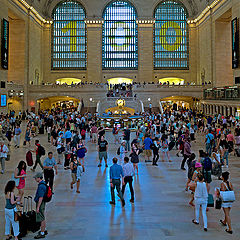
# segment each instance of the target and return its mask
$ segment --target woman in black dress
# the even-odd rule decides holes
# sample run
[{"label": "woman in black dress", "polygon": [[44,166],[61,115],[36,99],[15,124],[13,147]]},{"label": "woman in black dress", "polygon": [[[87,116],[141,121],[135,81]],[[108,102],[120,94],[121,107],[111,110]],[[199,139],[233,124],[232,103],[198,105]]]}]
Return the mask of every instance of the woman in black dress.
[{"label": "woman in black dress", "polygon": [[137,174],[138,176],[138,171],[139,155],[139,150],[136,144],[134,142],[132,145],[132,151],[130,155],[131,161],[133,163],[134,171],[137,170]]}]

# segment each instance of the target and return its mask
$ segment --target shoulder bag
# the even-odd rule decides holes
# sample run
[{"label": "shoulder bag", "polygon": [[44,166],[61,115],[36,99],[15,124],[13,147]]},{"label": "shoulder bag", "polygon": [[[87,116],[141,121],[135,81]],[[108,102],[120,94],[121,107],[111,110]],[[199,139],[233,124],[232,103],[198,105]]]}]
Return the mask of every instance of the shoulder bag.
[{"label": "shoulder bag", "polygon": [[226,191],[220,191],[220,195],[222,199],[223,203],[228,202],[234,202],[235,200],[235,195],[234,191],[230,190],[230,189],[226,183],[224,183],[226,187]]}]

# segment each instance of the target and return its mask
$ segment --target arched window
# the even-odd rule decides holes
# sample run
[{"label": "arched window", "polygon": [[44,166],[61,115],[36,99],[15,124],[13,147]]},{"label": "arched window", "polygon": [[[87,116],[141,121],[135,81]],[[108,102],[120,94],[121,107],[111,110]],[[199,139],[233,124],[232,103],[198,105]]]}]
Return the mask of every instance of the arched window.
[{"label": "arched window", "polygon": [[137,69],[138,65],[138,46],[137,25],[136,21],[137,15],[135,8],[128,1],[122,0],[124,1],[115,1],[110,3],[105,9],[103,13],[104,23],[103,28],[103,32],[102,61],[103,69]]},{"label": "arched window", "polygon": [[58,70],[65,69],[86,69],[86,31],[85,16],[86,18],[85,10],[82,5],[78,2],[74,0],[68,0],[59,3],[55,8],[52,15],[53,19],[52,30],[52,69]]},{"label": "arched window", "polygon": [[154,15],[155,20],[154,39],[154,69],[188,69],[189,65],[189,48],[188,50],[189,38],[188,26],[187,22],[188,14],[186,9],[183,4],[177,1],[171,0],[165,0],[160,3],[155,10]]}]

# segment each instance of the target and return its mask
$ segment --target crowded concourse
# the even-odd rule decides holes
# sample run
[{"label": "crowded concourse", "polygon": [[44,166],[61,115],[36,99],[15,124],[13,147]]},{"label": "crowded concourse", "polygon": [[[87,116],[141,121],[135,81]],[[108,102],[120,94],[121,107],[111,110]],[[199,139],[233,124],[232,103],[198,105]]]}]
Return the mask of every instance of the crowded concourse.
[{"label": "crowded concourse", "polygon": [[[183,204],[191,208],[195,216],[192,221],[195,225],[199,225],[199,211],[201,205],[204,223],[204,231],[208,231],[207,217],[215,211],[211,204],[220,197],[222,191],[233,191],[233,184],[227,181],[231,172],[232,160],[238,158],[239,144],[239,120],[232,117],[231,124],[223,124],[225,116],[206,116],[202,113],[186,109],[177,111],[166,109],[163,114],[142,112],[144,124],[140,125],[135,129],[129,129],[129,125],[125,127],[101,128],[96,115],[91,116],[87,113],[82,115],[73,109],[71,110],[56,109],[49,112],[41,110],[38,114],[28,113],[20,125],[8,124],[10,115],[1,115],[1,152],[2,176],[14,171],[13,176],[7,181],[6,196],[8,202],[7,209],[20,209],[24,206],[26,199],[31,200],[24,189],[28,181],[32,186],[34,177],[38,183],[38,189],[35,197],[37,205],[36,212],[36,225],[39,220],[41,229],[33,238],[37,239],[47,237],[45,215],[48,211],[48,203],[43,202],[49,186],[52,204],[58,195],[60,178],[65,180],[65,188],[71,196],[74,184],[78,183],[75,192],[80,195],[87,191],[88,185],[94,180],[88,177],[89,171],[92,171],[92,167],[99,168],[100,173],[103,169],[102,181],[109,181],[111,192],[110,205],[118,205],[114,195],[115,187],[123,209],[128,202],[124,194],[126,186],[129,185],[131,196],[129,200],[129,204],[137,204],[141,202],[139,190],[135,191],[134,187],[143,188],[138,182],[144,173],[144,167],[159,174],[158,178],[165,176],[160,171],[179,170],[174,173],[180,176],[183,187],[187,176],[188,180],[185,188],[179,189],[179,193],[185,190],[186,194]],[[7,165],[14,161],[11,156],[18,145],[11,145],[7,139],[8,133],[21,128],[31,132],[33,125],[36,130],[36,135],[28,134],[29,141],[35,144],[26,144],[26,137],[22,136],[19,143],[20,153],[19,164],[15,171]],[[231,210],[235,197],[230,204],[222,203],[223,207],[222,219],[214,219],[226,228],[226,233],[233,233],[231,222]],[[15,238],[20,240],[27,234],[19,228],[15,227],[18,234]],[[10,224],[14,227],[13,218],[6,216],[6,230]],[[17,202],[11,201],[11,192],[17,195]],[[13,192],[13,184],[19,191]],[[90,154],[94,156],[95,160],[88,156]],[[10,236],[9,230],[6,231],[6,235]],[[17,135],[12,134],[13,138]],[[24,151],[26,155],[24,160]]]}]

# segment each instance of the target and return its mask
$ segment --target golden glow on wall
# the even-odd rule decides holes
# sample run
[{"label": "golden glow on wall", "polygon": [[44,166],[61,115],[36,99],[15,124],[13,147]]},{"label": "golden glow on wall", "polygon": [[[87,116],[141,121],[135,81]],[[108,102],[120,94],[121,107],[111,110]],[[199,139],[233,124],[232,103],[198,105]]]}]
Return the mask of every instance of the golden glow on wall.
[{"label": "golden glow on wall", "polygon": [[81,83],[81,79],[73,78],[64,78],[56,80],[56,83],[61,85],[66,84],[68,85]]},{"label": "golden glow on wall", "polygon": [[180,85],[178,84],[183,85],[184,83],[184,79],[171,77],[167,77],[169,78],[165,78],[159,79],[159,83],[163,83],[161,84],[166,83],[168,84],[168,82],[171,86],[174,82],[175,85]]},{"label": "golden glow on wall", "polygon": [[107,80],[108,82],[108,84],[112,84],[112,85],[124,83],[127,84],[132,84],[133,80],[128,78],[112,78]]}]

